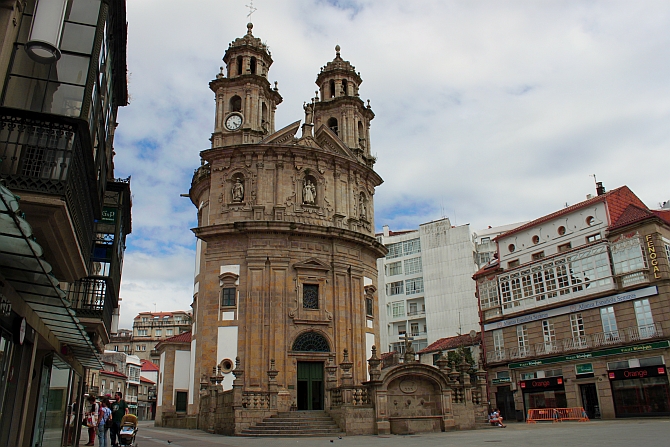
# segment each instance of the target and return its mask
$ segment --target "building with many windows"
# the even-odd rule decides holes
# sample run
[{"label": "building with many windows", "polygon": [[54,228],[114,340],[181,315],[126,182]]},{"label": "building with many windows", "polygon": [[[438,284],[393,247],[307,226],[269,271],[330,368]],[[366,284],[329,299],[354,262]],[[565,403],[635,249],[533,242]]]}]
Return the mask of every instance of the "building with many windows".
[{"label": "building with many windows", "polygon": [[160,359],[155,347],[160,341],[191,330],[191,311],[173,311],[171,312],[141,312],[134,318],[132,330],[126,329],[121,329],[112,337],[105,349],[113,351],[123,352],[129,355],[135,355],[144,360],[149,360],[157,364]]},{"label": "building with many windows", "polygon": [[124,0],[4,0],[0,2],[0,184],[0,309],[0,445],[78,445],[81,405],[85,393],[94,393],[96,385],[85,380],[89,372],[102,368],[100,356],[113,331],[113,317],[117,308],[126,235],[131,231],[131,204],[130,179],[117,179],[114,175],[114,135],[118,108],[127,104],[126,53],[126,8]]},{"label": "building with many windows", "polygon": [[670,415],[670,390],[665,362],[670,352],[668,337],[670,330],[670,272],[668,260],[670,256],[670,210],[650,211],[626,185],[608,192],[599,184],[596,196],[523,225],[496,238],[498,256],[475,274],[480,308],[491,401],[506,418],[522,418],[529,409],[559,407],[583,407],[591,418],[604,418],[663,415]]},{"label": "building with many windows", "polygon": [[479,328],[479,316],[472,275],[477,270],[479,261],[484,264],[493,258],[495,244],[490,241],[495,236],[520,224],[491,228],[472,234],[469,225],[452,226],[449,218],[420,225],[418,230],[394,232],[384,225],[383,232],[376,237],[389,251],[386,257],[378,260],[380,304],[381,349],[403,353],[405,333],[412,337],[414,350],[419,351],[440,339],[468,333]]}]

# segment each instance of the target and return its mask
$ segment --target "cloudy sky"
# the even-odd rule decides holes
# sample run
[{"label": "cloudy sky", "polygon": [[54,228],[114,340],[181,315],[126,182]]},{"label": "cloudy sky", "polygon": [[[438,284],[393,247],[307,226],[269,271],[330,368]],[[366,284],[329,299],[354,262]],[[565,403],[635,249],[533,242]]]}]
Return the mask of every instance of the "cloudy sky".
[{"label": "cloudy sky", "polygon": [[[276,112],[277,129],[304,117],[302,104],[314,95],[319,68],[335,57],[334,46],[340,44],[342,57],[356,66],[364,81],[360,89],[361,99],[369,99],[376,116],[371,127],[371,149],[378,156],[377,171],[384,179],[375,196],[377,230],[386,224],[393,230],[417,228],[420,223],[448,216],[457,225],[470,223],[472,230],[536,218],[585,199],[586,194],[595,193],[593,174],[610,189],[626,184],[652,209],[669,198],[670,129],[670,1],[474,1],[339,0],[254,0],[253,33],[269,45],[274,61],[268,80],[277,81],[284,100]],[[120,111],[115,141],[117,178],[132,175],[133,231],[128,240],[122,287],[121,327],[129,327],[138,311],[187,309],[192,301],[195,238],[189,228],[195,227],[195,207],[179,194],[188,192],[193,170],[199,166],[199,152],[208,148],[214,120],[214,97],[207,84],[218,73],[227,44],[245,33],[249,0],[201,0],[189,6],[178,0],[128,0],[128,63],[131,104]]]}]

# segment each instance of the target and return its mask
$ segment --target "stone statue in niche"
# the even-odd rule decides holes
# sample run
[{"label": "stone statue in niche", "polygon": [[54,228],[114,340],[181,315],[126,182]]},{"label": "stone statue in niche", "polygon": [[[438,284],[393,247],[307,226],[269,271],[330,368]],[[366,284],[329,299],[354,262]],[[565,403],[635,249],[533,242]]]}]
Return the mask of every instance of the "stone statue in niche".
[{"label": "stone statue in niche", "polygon": [[306,179],[304,184],[303,191],[303,203],[305,204],[314,205],[316,200],[316,190],[315,186],[310,179]]},{"label": "stone statue in niche", "polygon": [[242,183],[240,178],[237,178],[232,188],[232,199],[233,203],[239,203],[243,201],[244,197],[244,187]]},{"label": "stone statue in niche", "polygon": [[309,103],[309,104],[305,103],[303,104],[303,108],[305,112],[305,124],[312,124],[313,122],[313,110],[314,106],[313,102]]}]

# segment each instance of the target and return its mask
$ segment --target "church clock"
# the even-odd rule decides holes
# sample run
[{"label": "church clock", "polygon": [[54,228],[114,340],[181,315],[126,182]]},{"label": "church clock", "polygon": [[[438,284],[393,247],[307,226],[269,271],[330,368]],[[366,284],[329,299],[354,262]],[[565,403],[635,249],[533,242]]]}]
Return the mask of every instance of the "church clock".
[{"label": "church clock", "polygon": [[232,114],[227,117],[227,118],[225,122],[225,126],[227,130],[232,131],[239,129],[241,126],[243,121],[241,115],[237,114]]}]

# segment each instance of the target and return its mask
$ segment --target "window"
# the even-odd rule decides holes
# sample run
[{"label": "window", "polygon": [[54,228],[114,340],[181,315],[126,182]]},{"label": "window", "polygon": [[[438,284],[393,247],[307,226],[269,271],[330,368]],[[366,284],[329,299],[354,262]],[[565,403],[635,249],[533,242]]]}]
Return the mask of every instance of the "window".
[{"label": "window", "polygon": [[586,237],[587,244],[588,243],[590,243],[595,242],[602,239],[602,237],[600,233],[596,233],[598,234],[591,235]]},{"label": "window", "polygon": [[508,246],[508,250],[510,253],[514,252],[516,248],[514,244],[509,244]]},{"label": "window", "polygon": [[187,410],[187,399],[188,393],[185,391],[176,391],[175,402],[175,411],[178,412],[186,412]]},{"label": "window", "polygon": [[142,317],[141,320],[143,322],[148,322],[148,317]]},{"label": "window", "polygon": [[420,240],[421,239],[418,238],[406,241],[405,241],[401,244],[403,244],[403,253],[404,255],[408,255],[421,252]]},{"label": "window", "polygon": [[600,309],[601,319],[603,328],[604,336],[604,341],[618,341],[619,337],[615,315],[613,306],[609,306]]},{"label": "window", "polygon": [[571,245],[571,243],[566,243],[558,246],[557,249],[558,253],[562,253],[568,251],[572,248]]},{"label": "window", "polygon": [[544,251],[543,251],[536,253],[532,254],[532,260],[535,261],[542,259],[545,257]]},{"label": "window", "polygon": [[386,275],[389,276],[393,276],[402,274],[402,263],[401,261],[397,261],[386,265]]},{"label": "window", "polygon": [[486,280],[479,284],[479,296],[482,309],[486,309],[499,306],[500,304],[497,287],[497,282],[494,280]]},{"label": "window", "polygon": [[166,329],[166,336],[172,336],[173,334],[173,329]]},{"label": "window", "polygon": [[483,253],[479,253],[478,256],[478,263],[479,265],[483,265],[489,262],[491,258],[491,253],[487,252]]},{"label": "window", "polygon": [[519,325],[516,327],[517,335],[517,340],[518,344],[519,356],[524,356],[529,355],[528,334],[526,325]]},{"label": "window", "polygon": [[557,233],[562,236],[563,234],[564,236],[566,232],[566,228],[563,226],[559,226],[557,230]]},{"label": "window", "polygon": [[508,268],[514,268],[520,265],[520,261],[517,259],[508,262]]},{"label": "window", "polygon": [[406,275],[410,275],[420,273],[422,273],[422,262],[421,257],[417,257],[409,259],[404,261],[404,269]]},{"label": "window", "polygon": [[155,336],[160,337],[158,336],[162,336],[162,329],[156,329],[155,332]]},{"label": "window", "polygon": [[397,281],[399,282],[394,282],[387,284],[387,295],[390,296],[396,295],[405,293],[404,292],[403,281]]},{"label": "window", "polygon": [[230,99],[230,111],[233,112],[240,112],[242,109],[242,104],[241,97],[236,95]]},{"label": "window", "polygon": [[410,326],[410,335],[414,337],[419,336],[420,331],[419,330],[419,324],[417,323],[411,323]]},{"label": "window", "polygon": [[106,381],[107,380],[103,379],[101,381],[101,392],[105,392],[104,391],[106,388]]},{"label": "window", "polygon": [[575,349],[587,347],[584,324],[583,319],[581,313],[571,314],[570,318],[572,337],[572,344]]},{"label": "window", "polygon": [[312,310],[319,309],[319,286],[315,284],[303,284],[303,308]]},{"label": "window", "polygon": [[[147,329],[138,329],[137,331],[137,335],[140,336],[147,336],[148,334],[148,333]],[[118,347],[117,345],[117,349],[118,351]]]},{"label": "window", "polygon": [[496,359],[504,359],[504,347],[503,330],[499,329],[492,332],[493,339],[494,351]]},{"label": "window", "polygon": [[338,130],[339,130],[338,126],[338,122],[336,118],[332,117],[330,118],[329,118],[327,122],[327,126],[337,135],[339,135]]},{"label": "window", "polygon": [[405,335],[406,333],[406,325],[402,324],[404,325],[398,325],[398,335]]},{"label": "window", "polygon": [[398,301],[391,303],[392,318],[393,317],[400,317],[405,315],[405,310],[404,301]]},{"label": "window", "polygon": [[225,307],[236,306],[236,288],[232,287],[227,287],[222,289],[221,294],[221,306]]},{"label": "window", "polygon": [[365,298],[366,314],[366,315],[370,317],[374,316],[373,307],[373,300],[370,298]]},{"label": "window", "polygon": [[545,352],[549,353],[554,351],[557,349],[556,338],[553,321],[548,319],[542,321],[543,332]]},{"label": "window", "polygon": [[537,244],[541,241],[540,240],[539,236],[535,235],[532,238],[532,239],[533,244]]},{"label": "window", "polygon": [[642,339],[657,336],[649,301],[648,299],[642,299],[634,302],[634,304],[639,336]]},{"label": "window", "polygon": [[480,241],[480,245],[481,244],[489,243],[490,241],[490,237],[482,237]]},{"label": "window", "polygon": [[402,243],[396,243],[392,244],[385,245],[388,250],[386,257],[388,259],[394,258],[402,256]]},{"label": "window", "polygon": [[611,247],[615,273],[620,274],[640,270],[646,268],[646,258],[643,256],[641,244],[639,237],[635,236],[615,243]]},{"label": "window", "polygon": [[141,345],[136,345],[136,350],[139,351],[141,350]]},{"label": "window", "polygon": [[406,294],[409,295],[413,294],[422,293],[424,290],[423,281],[423,277],[418,278],[410,279],[406,281]]}]

